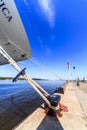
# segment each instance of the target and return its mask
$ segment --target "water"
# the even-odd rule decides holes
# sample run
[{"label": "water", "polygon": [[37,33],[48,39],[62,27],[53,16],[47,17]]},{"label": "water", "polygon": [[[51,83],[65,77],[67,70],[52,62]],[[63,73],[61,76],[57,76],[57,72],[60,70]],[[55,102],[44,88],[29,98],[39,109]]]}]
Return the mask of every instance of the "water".
[{"label": "water", "polygon": [[[43,103],[43,101],[40,97],[34,90],[27,82],[22,80],[23,81],[19,81],[16,83],[12,83],[12,81],[4,80],[0,80],[0,130],[10,130],[18,124],[23,120],[29,115]],[[43,87],[41,88],[44,88],[48,93],[52,94],[56,88],[62,86],[63,84],[62,82],[56,81],[40,80],[36,80],[37,83]]]}]

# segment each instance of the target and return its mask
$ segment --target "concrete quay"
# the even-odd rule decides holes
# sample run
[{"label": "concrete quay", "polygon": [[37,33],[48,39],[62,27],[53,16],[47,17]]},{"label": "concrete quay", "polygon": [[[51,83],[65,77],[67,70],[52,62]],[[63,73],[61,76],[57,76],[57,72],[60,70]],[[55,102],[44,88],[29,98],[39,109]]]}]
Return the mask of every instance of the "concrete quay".
[{"label": "concrete quay", "polygon": [[28,117],[15,128],[12,130],[87,130],[87,106],[86,108],[87,102],[87,94],[83,94],[85,93],[82,89],[81,91],[81,85],[84,86],[84,84],[81,84],[80,86],[76,86],[76,83],[69,83],[66,88],[65,94],[61,94],[61,103],[62,103],[68,107],[69,111],[70,112],[62,112],[63,116],[61,118],[59,117],[53,117],[46,115],[46,114],[43,108],[41,107],[39,108],[35,111]]}]

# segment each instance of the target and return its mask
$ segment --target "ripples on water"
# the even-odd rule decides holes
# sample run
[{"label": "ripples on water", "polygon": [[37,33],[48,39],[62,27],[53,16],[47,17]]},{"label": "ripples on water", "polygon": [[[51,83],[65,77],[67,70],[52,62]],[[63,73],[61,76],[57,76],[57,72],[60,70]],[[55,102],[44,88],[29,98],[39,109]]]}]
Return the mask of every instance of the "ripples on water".
[{"label": "ripples on water", "polygon": [[[36,109],[40,106],[43,101],[30,85],[25,81],[18,81],[17,83],[13,83],[9,80],[10,81],[4,80],[2,81],[0,81],[0,130],[10,130],[14,127],[20,122],[24,119]],[[61,82],[57,81],[41,80],[36,80],[37,83],[49,93],[52,94],[56,88],[61,86],[64,84]]]}]

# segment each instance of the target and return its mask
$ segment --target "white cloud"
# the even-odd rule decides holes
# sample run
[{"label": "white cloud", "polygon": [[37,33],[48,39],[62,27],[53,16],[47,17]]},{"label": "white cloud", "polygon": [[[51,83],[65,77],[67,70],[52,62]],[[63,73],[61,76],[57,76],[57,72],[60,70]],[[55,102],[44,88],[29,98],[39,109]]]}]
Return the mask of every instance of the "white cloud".
[{"label": "white cloud", "polygon": [[41,8],[42,14],[43,12],[45,16],[50,24],[50,25],[52,28],[55,24],[55,11],[52,4],[51,0],[38,0],[39,6]]},{"label": "white cloud", "polygon": [[50,56],[52,52],[51,50],[52,49],[45,46],[45,52],[46,56]]}]

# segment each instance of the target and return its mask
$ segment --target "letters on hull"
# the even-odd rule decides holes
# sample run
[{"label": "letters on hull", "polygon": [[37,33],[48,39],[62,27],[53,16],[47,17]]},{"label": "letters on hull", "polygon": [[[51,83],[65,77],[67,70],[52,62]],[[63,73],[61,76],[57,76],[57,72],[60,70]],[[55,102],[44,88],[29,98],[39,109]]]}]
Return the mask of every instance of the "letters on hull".
[{"label": "letters on hull", "polygon": [[[19,61],[24,60],[28,58],[31,58],[31,50],[28,38],[23,25],[20,17],[14,2],[14,0],[9,0],[11,1],[5,0],[0,0],[0,46],[2,46],[7,53],[16,61]],[[4,59],[1,55],[0,53],[0,65],[6,64],[8,63],[7,60]]]}]

